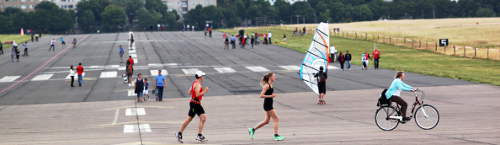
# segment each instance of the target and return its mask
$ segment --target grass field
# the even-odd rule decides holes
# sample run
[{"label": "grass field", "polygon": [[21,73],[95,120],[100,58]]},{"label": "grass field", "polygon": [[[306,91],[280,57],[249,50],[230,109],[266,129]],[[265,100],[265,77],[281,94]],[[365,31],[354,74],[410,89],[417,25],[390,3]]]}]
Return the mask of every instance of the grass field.
[{"label": "grass field", "polygon": [[[343,23],[330,24],[330,28],[339,28],[343,31],[348,32],[365,32],[374,34],[377,33],[399,37],[415,38],[419,39],[436,41],[441,38],[449,38],[451,44],[462,45],[466,45],[474,47],[486,48],[487,47],[500,49],[500,18],[456,18],[452,19],[430,19],[408,20],[371,21],[365,22]],[[290,29],[301,28],[305,26],[309,28],[315,28],[315,25],[309,24],[303,25],[284,25]]]},{"label": "grass field", "polygon": [[[14,41],[19,45],[23,42],[30,40],[31,37],[28,35],[20,36],[22,35],[12,34],[0,34],[0,40],[3,44],[4,43],[7,41]],[[3,47],[5,52],[6,48],[10,48],[12,46],[9,44],[4,44]]]},{"label": "grass field", "polygon": [[[331,37],[331,41],[339,51],[345,52],[347,49],[353,54],[353,63],[360,65],[360,54],[366,51],[371,52],[373,46],[375,43],[382,53],[380,62],[380,66],[383,68],[431,75],[484,83],[500,86],[500,62],[497,61],[473,59],[437,54],[427,50],[420,50],[403,47],[371,42],[370,41],[354,40],[337,37]],[[249,33],[254,32],[264,33],[269,31],[273,33],[273,40],[277,45],[299,51],[304,53],[311,43],[312,35],[308,34],[303,36],[293,36],[291,31],[269,27],[249,28],[245,31]],[[237,29],[224,29],[219,31],[234,33],[236,33]],[[287,35],[288,42],[280,41],[284,33]]]}]

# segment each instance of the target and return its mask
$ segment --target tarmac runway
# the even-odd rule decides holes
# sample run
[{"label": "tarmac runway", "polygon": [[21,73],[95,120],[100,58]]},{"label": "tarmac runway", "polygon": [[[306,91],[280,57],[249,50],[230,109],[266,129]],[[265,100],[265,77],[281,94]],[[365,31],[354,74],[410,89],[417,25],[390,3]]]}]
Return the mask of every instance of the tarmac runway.
[{"label": "tarmac runway", "polygon": [[[188,105],[187,90],[194,79],[193,72],[202,71],[208,74],[204,85],[210,88],[204,100],[204,105],[208,115],[206,134],[209,141],[205,144],[500,144],[500,127],[498,115],[494,115],[500,107],[499,103],[500,87],[458,80],[408,73],[407,83],[425,90],[429,96],[426,102],[437,107],[441,113],[441,121],[437,128],[427,131],[419,129],[413,121],[399,126],[396,130],[388,132],[381,131],[374,123],[375,104],[382,88],[389,86],[395,71],[382,69],[362,71],[357,65],[348,71],[343,71],[334,66],[330,68],[327,86],[327,97],[328,105],[321,106],[315,105],[315,96],[298,77],[297,69],[303,58],[304,54],[285,48],[268,45],[259,45],[254,48],[241,48],[224,50],[221,34],[217,32],[213,39],[204,37],[202,32],[135,32],[136,42],[135,49],[129,49],[127,33],[92,34],[64,36],[67,42],[76,37],[79,41],[77,48],[57,45],[55,52],[48,52],[49,39],[61,37],[45,35],[40,42],[30,43],[30,56],[21,58],[20,62],[11,62],[9,54],[0,56],[0,144],[137,144],[177,144],[174,138],[174,134],[187,113]],[[124,63],[120,62],[118,51],[120,44],[126,49],[126,55],[131,56],[136,60],[135,73],[139,72],[151,79],[160,70],[168,72],[168,82],[165,92],[166,102],[134,103],[135,95],[121,77],[124,72]],[[265,73],[270,71],[278,73],[274,91],[279,94],[275,104],[281,119],[281,134],[288,138],[285,142],[272,142],[272,132],[269,126],[257,131],[257,138],[253,140],[248,139],[246,128],[251,127],[263,119],[262,100],[256,96],[260,91],[259,80]],[[69,87],[68,73],[69,65],[83,63],[86,70],[83,87]],[[196,118],[185,133],[186,144],[193,143],[197,122]],[[411,104],[412,98],[407,96],[406,101]]]}]

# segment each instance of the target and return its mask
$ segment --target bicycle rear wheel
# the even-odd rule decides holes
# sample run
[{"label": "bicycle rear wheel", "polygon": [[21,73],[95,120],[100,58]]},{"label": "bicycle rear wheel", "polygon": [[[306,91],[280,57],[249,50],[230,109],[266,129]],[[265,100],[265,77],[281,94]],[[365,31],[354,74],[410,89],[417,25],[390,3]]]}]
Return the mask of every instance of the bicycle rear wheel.
[{"label": "bicycle rear wheel", "polygon": [[438,110],[434,107],[431,105],[425,104],[419,107],[418,107],[414,114],[416,125],[425,130],[429,130],[434,128],[438,125],[440,117],[439,114]]},{"label": "bicycle rear wheel", "polygon": [[388,131],[394,130],[398,125],[399,124],[399,120],[393,118],[393,117],[398,116],[399,116],[396,110],[391,106],[386,106],[378,108],[375,114],[375,122],[376,124],[381,130]]}]

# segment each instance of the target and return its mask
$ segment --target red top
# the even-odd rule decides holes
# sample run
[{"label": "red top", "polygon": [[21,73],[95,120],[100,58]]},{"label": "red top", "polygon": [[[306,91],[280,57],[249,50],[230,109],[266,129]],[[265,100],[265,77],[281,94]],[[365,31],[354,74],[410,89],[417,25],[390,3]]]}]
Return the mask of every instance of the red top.
[{"label": "red top", "polygon": [[130,65],[134,65],[134,60],[131,58],[128,59],[128,60],[130,64]]},{"label": "red top", "polygon": [[[190,102],[197,104],[201,104],[201,101],[203,97],[203,95],[197,97],[195,91],[195,87],[194,85],[200,81],[196,80],[192,83],[191,92],[191,97]],[[199,91],[200,93],[202,92],[202,88],[201,87]]]},{"label": "red top", "polygon": [[373,55],[374,59],[379,59],[380,57],[380,51],[377,49],[373,51]]},{"label": "red top", "polygon": [[77,73],[78,75],[82,75],[84,71],[84,70],[83,66],[79,65],[76,67]]}]

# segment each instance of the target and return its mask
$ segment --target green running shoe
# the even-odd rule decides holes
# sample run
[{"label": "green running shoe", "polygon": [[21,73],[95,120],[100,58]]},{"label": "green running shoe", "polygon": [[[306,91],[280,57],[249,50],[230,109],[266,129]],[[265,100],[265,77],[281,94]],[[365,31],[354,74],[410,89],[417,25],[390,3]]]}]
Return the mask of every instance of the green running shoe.
[{"label": "green running shoe", "polygon": [[250,138],[254,138],[255,136],[254,137],[255,130],[252,128],[248,128],[248,132],[250,136]]},{"label": "green running shoe", "polygon": [[278,135],[279,136],[275,136],[272,138],[276,141],[281,141],[285,139],[285,137]]}]

